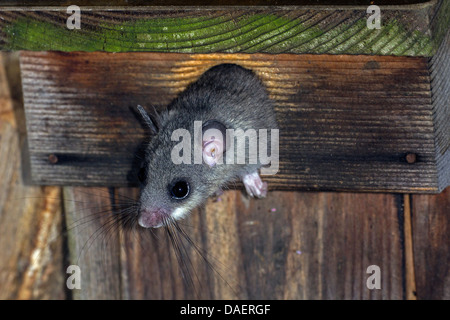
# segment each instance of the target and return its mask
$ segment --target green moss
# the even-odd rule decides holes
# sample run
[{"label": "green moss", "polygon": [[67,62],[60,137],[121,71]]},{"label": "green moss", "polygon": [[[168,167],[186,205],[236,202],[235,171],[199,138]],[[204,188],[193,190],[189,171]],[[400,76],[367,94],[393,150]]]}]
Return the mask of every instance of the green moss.
[{"label": "green moss", "polygon": [[248,13],[236,18],[230,16],[204,17],[163,18],[129,21],[118,24],[102,24],[94,28],[81,26],[81,30],[68,30],[65,25],[57,25],[44,21],[21,18],[6,27],[4,31],[7,36],[6,49],[78,51],[100,51],[115,52],[140,51],[203,53],[222,52],[233,52],[299,53],[366,54],[395,55],[432,55],[435,50],[433,41],[427,36],[418,31],[409,32],[396,21],[383,21],[382,29],[368,29],[364,18],[350,24],[339,24],[333,28],[321,29],[317,24],[309,25],[311,22],[271,14],[265,15]]}]

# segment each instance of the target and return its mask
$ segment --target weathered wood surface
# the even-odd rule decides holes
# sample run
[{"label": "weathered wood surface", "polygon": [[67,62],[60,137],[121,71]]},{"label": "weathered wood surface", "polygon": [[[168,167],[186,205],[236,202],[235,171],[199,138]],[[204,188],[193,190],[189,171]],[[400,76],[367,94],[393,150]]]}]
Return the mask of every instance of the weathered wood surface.
[{"label": "weathered wood surface", "polygon": [[403,196],[403,200],[401,214],[398,219],[401,220],[398,227],[403,228],[403,232],[404,236],[401,242],[402,246],[404,250],[404,273],[405,295],[406,299],[411,300],[416,300],[417,298],[416,281],[414,259],[414,247],[412,233],[412,227],[413,229],[412,220],[411,197],[408,193]]},{"label": "weathered wood surface", "polygon": [[[109,223],[100,230],[101,223],[96,223],[92,230],[92,238],[78,237],[78,250],[74,256],[86,256],[88,260],[97,261],[96,268],[77,260],[82,270],[94,278],[106,270],[115,270],[116,274],[108,276],[109,287],[119,291],[98,291],[97,286],[83,281],[82,298],[166,299],[420,299],[447,299],[449,243],[447,233],[450,223],[448,218],[450,188],[439,195],[408,195],[329,193],[273,192],[265,200],[249,200],[239,191],[228,191],[216,201],[210,200],[205,207],[192,213],[182,224],[184,230],[208,258],[218,273],[212,270],[193,248],[185,243],[194,284],[193,288],[182,281],[179,265],[169,240],[162,229],[151,232],[140,230],[127,231]],[[88,216],[110,221],[114,206],[137,196],[137,189],[75,188],[67,187],[65,194],[78,194],[77,201],[70,197],[64,203],[75,203],[74,217],[79,217],[79,228],[83,229],[83,219]],[[378,265],[381,271],[381,290],[369,290],[366,286],[369,265]],[[120,275],[117,266],[117,260],[121,261]],[[105,207],[98,207],[97,203],[104,203]],[[88,245],[95,240],[97,245]],[[117,234],[121,240],[117,245]]]},{"label": "weathered wood surface", "polygon": [[112,215],[108,214],[111,209],[111,204],[107,189],[77,191],[70,188],[64,188],[64,208],[66,220],[69,257],[70,265],[80,266],[81,288],[72,290],[72,299],[117,299],[121,297],[120,282],[119,237],[115,227],[111,232],[110,228]]},{"label": "weathered wood surface", "polygon": [[418,195],[412,196],[413,224],[413,232],[416,282],[418,299],[450,299],[450,188],[438,195],[428,196]]},{"label": "weathered wood surface", "polygon": [[[14,100],[16,97],[8,85],[16,84],[12,81],[7,82],[7,74],[4,67],[6,66],[11,74],[17,74],[11,79],[18,80],[18,61],[0,54],[0,299],[61,299],[65,297],[65,292],[63,284],[64,278],[62,266],[63,259],[62,244],[64,239],[58,236],[61,226],[60,187],[49,187],[29,186],[24,183],[24,177],[29,171],[24,164],[26,160],[25,136],[25,127],[22,107],[20,101]],[[20,84],[16,88],[20,90]]]},{"label": "weathered wood surface", "polygon": [[[216,6],[224,6],[239,5],[243,6],[256,5],[272,6],[281,5],[337,5],[341,6],[358,5],[370,5],[373,0],[275,0],[223,0],[219,1],[193,0],[188,3],[199,7]],[[150,2],[143,0],[80,0],[76,3],[81,6],[93,7],[106,6],[113,9],[119,7],[135,7],[139,8],[143,6],[150,7],[165,6],[186,5],[186,2],[181,0],[157,0]],[[1,4],[5,6],[22,7],[34,7],[38,6],[42,7],[55,6],[68,6],[72,4],[69,0],[3,0]],[[429,2],[429,0],[378,0],[377,3],[384,5],[412,5]]]},{"label": "weathered wood surface", "polygon": [[[272,192],[267,199],[257,201],[248,199],[239,191],[229,191],[220,197],[220,201],[209,201],[204,208],[193,213],[181,226],[205,254],[217,272],[208,268],[207,264],[193,248],[185,243],[194,285],[193,287],[183,282],[173,249],[163,230],[159,229],[154,232],[139,230],[121,232],[120,255],[117,249],[117,232],[113,233],[119,226],[112,227],[108,224],[98,237],[94,232],[100,225],[96,225],[88,233],[92,238],[77,236],[78,248],[85,247],[82,253],[76,251],[76,256],[82,255],[97,261],[94,267],[78,259],[81,270],[93,279],[103,274],[106,269],[115,269],[116,273],[108,273],[108,287],[117,289],[99,293],[96,282],[83,281],[81,292],[86,299],[119,297],[130,299],[237,299],[405,299],[403,228],[400,224],[402,196],[371,194]],[[136,192],[131,189],[120,189],[115,193],[109,193],[107,189],[78,188],[64,188],[77,196],[74,202],[75,216],[82,218],[92,215],[108,220],[112,208],[111,203],[102,208],[90,205],[99,203],[116,193],[116,201],[120,201],[121,196],[136,196]],[[366,286],[367,275],[366,270],[370,265],[378,265],[382,272],[382,290],[369,290]],[[117,267],[113,267],[119,258],[122,262],[121,277]],[[93,238],[106,246],[89,246]],[[72,203],[73,197],[65,198],[65,203]],[[111,255],[114,262],[101,258]]]},{"label": "weathered wood surface", "polygon": [[[420,58],[368,56],[228,54],[200,55],[144,53],[110,54],[97,53],[21,52],[21,67],[33,181],[42,184],[123,186],[135,183],[136,177],[130,173],[138,145],[145,139],[144,131],[130,109],[138,104],[162,109],[180,92],[211,66],[224,62],[238,63],[255,71],[262,79],[275,103],[280,126],[280,169],[277,175],[266,177],[270,187],[279,190],[339,190],[417,192],[439,192],[449,183],[446,179],[439,181],[439,177],[449,170],[447,162],[440,166],[436,166],[435,130],[446,130],[449,111],[444,104],[432,106],[427,59]],[[449,158],[450,150],[441,150],[445,159]]]},{"label": "weathered wood surface", "polygon": [[450,79],[450,30],[449,28],[443,42],[436,55],[430,61],[430,67],[431,87],[433,110],[433,117],[435,124],[436,163],[439,173],[438,180],[441,190],[450,184]]},{"label": "weathered wood surface", "polygon": [[67,5],[10,6],[0,7],[0,50],[39,50],[128,52],[133,51],[207,53],[217,52],[238,53],[307,53],[362,54],[418,56],[431,56],[435,53],[450,22],[450,4],[443,0],[433,0],[411,4],[377,1],[381,9],[381,28],[367,28],[367,20],[372,14],[366,12],[371,1],[351,1],[350,5],[344,6],[344,2],[282,1],[272,2],[252,1],[251,6],[226,6],[230,3],[207,2],[205,7],[177,2],[179,7],[160,2],[160,6],[134,6],[130,3],[122,6],[103,6],[78,3],[81,7],[81,29],[67,29]]},{"label": "weathered wood surface", "polygon": [[[183,226],[197,244],[208,253],[209,257],[228,284],[214,273],[191,248],[187,248],[199,278],[195,288],[202,288],[200,298],[337,299],[412,299],[415,293],[408,290],[417,287],[417,299],[448,299],[449,215],[450,188],[439,195],[405,195],[411,198],[410,211],[403,195],[293,192],[271,192],[266,200],[249,200],[238,191],[227,191],[218,202],[209,201],[204,209],[194,212]],[[108,223],[111,210],[138,194],[136,189],[79,188],[65,187],[59,202],[59,188],[29,186],[19,177],[26,169],[20,168],[21,158],[19,148],[24,138],[23,110],[19,101],[14,101],[14,113],[2,71],[0,67],[0,128],[0,296],[7,299],[58,299],[62,298],[77,299],[101,298],[106,299],[170,299],[196,298],[195,291],[183,284],[177,262],[169,242],[160,229],[157,233],[158,238],[148,234],[122,230],[120,225]],[[71,264],[79,264],[81,271],[81,290],[68,290],[65,285],[66,269]],[[365,286],[367,265],[380,265],[382,284],[381,290],[368,290]],[[412,226],[408,227],[407,211],[412,218]],[[408,239],[412,239],[413,249],[409,248]]]}]

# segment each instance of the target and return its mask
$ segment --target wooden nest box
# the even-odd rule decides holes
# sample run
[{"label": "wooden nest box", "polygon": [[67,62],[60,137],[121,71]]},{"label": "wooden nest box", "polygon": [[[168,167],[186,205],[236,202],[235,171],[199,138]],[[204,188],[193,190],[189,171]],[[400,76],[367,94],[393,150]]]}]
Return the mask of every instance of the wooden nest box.
[{"label": "wooden nest box", "polygon": [[263,81],[275,103],[280,126],[280,169],[278,174],[264,178],[274,190],[331,190],[389,192],[438,193],[450,184],[450,32],[450,0],[427,1],[390,1],[391,5],[380,4],[380,28],[373,23],[374,11],[367,11],[370,1],[357,1],[359,5],[348,6],[349,1],[296,1],[277,1],[278,5],[249,6],[241,5],[204,6],[199,3],[181,7],[177,1],[149,6],[133,4],[104,7],[101,2],[80,1],[79,29],[75,27],[77,10],[43,1],[36,6],[26,5],[19,6],[8,0],[0,9],[0,50],[21,50],[20,60],[30,159],[33,182],[46,185],[84,185],[123,186],[135,184],[135,177],[129,174],[137,147],[146,135],[130,109],[138,104],[162,109],[180,92],[211,66],[226,62],[239,64],[255,71]]}]

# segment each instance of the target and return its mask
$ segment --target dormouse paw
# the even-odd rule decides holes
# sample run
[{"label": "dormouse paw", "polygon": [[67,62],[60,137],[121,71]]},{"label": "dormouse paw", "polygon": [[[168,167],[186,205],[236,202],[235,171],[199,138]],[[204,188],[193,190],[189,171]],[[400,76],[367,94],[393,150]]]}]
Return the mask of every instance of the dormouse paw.
[{"label": "dormouse paw", "polygon": [[266,197],[267,193],[267,183],[262,181],[257,171],[255,171],[255,172],[244,175],[242,178],[245,188],[249,196],[253,197],[262,198]]},{"label": "dormouse paw", "polygon": [[224,193],[222,189],[218,189],[212,196],[213,202],[218,202],[222,201],[222,198],[221,197]]}]

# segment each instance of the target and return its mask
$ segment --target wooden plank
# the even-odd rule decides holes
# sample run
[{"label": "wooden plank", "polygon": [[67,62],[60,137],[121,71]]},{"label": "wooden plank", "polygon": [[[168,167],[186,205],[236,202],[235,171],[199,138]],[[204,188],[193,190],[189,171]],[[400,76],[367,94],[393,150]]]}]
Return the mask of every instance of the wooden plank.
[{"label": "wooden plank", "polygon": [[[0,299],[65,299],[63,264],[61,214],[59,197],[60,193],[60,187],[41,187],[27,185],[25,177],[29,174],[24,157],[21,153],[25,145],[25,137],[19,125],[24,123],[23,112],[19,110],[20,104],[13,100],[15,93],[11,94],[4,66],[6,63],[13,77],[14,70],[18,71],[18,63],[17,56],[12,55],[0,54],[0,289]],[[19,75],[17,71],[15,78],[11,78],[10,84],[15,83]]]},{"label": "wooden plank", "polygon": [[[202,7],[206,6],[219,5],[223,6],[240,5],[244,6],[255,5],[273,6],[278,5],[334,5],[370,5],[372,0],[284,0],[279,0],[275,1],[271,0],[250,0],[235,1],[231,0],[221,1],[218,4],[216,1],[194,0],[188,4]],[[164,5],[169,6],[185,5],[185,2],[178,0],[157,0],[150,3],[144,0],[81,0],[76,3],[81,6],[94,7],[103,6],[107,6],[113,9],[117,7],[140,7],[144,6],[155,7]],[[70,1],[40,0],[3,0],[2,5],[6,6],[34,7],[39,6],[43,7],[63,5],[71,5]],[[378,3],[384,5],[388,4],[395,5],[416,4],[430,2],[427,0],[379,0]]]},{"label": "wooden plank", "polygon": [[436,131],[435,136],[436,156],[436,160],[438,172],[438,179],[439,189],[443,190],[446,186],[450,185],[450,101],[450,83],[449,79],[450,71],[450,29],[449,29],[439,50],[435,56],[430,61],[430,67],[431,87],[433,110],[433,117]]},{"label": "wooden plank", "polygon": [[135,51],[202,53],[224,52],[231,53],[307,53],[362,54],[417,56],[433,56],[442,40],[441,30],[450,26],[450,20],[446,14],[450,7],[447,1],[434,0],[421,3],[396,5],[392,1],[380,3],[382,21],[381,28],[367,28],[369,1],[343,6],[336,3],[320,5],[316,2],[252,2],[251,6],[242,5],[236,6],[218,5],[201,6],[189,5],[175,6],[165,3],[160,6],[89,6],[81,8],[81,27],[73,30],[67,28],[67,6],[10,6],[0,7],[0,50],[39,50],[128,52]]},{"label": "wooden plank", "polygon": [[[280,170],[277,175],[266,177],[270,187],[277,190],[338,190],[414,192],[439,192],[446,184],[439,186],[435,158],[435,126],[447,126],[435,118],[431,101],[427,59],[421,58],[367,56],[231,54],[192,55],[186,54],[130,53],[123,54],[87,53],[21,52],[22,77],[33,178],[34,182],[42,184],[123,186],[135,184],[135,176],[130,174],[134,153],[145,136],[130,108],[139,104],[163,109],[176,95],[213,65],[225,62],[238,63],[255,71],[262,79],[275,103],[280,126]],[[448,111],[443,104],[442,117],[448,117]]]},{"label": "wooden plank", "polygon": [[404,242],[405,262],[405,289],[406,299],[411,300],[416,300],[417,298],[416,281],[414,259],[413,237],[412,232],[412,220],[411,201],[411,197],[409,194],[405,194],[403,200],[403,211],[404,221],[403,225],[404,233],[404,237],[403,244]]},{"label": "wooden plank", "polygon": [[121,299],[120,282],[120,258],[119,237],[114,224],[113,208],[108,188],[98,188],[94,190],[84,188],[64,187],[64,208],[66,219],[70,265],[78,266],[80,271],[80,289],[71,290],[72,299],[90,300],[95,299]]},{"label": "wooden plank", "polygon": [[418,299],[429,300],[434,300],[439,299],[446,300],[450,299],[450,274],[449,272],[450,260],[450,189],[449,187],[445,191],[438,195],[429,196],[419,195],[413,195],[412,200],[413,232],[413,238],[415,258],[415,269],[417,285],[417,295]]},{"label": "wooden plank", "polygon": [[[139,227],[126,232],[121,232],[121,261],[122,297],[128,299],[358,299],[406,299],[405,290],[403,231],[399,224],[402,220],[402,197],[384,194],[272,192],[265,200],[250,200],[238,191],[226,191],[217,201],[211,200],[201,209],[192,213],[181,225],[190,238],[207,257],[214,269],[186,242],[186,254],[184,262],[188,264],[193,284],[183,281],[174,251],[164,229],[148,231]],[[381,289],[367,289],[366,282],[370,275],[366,271],[370,265],[379,265],[381,273]],[[118,202],[136,196],[136,190],[118,189],[115,194]],[[101,252],[94,249],[85,253],[94,259],[98,255],[106,255],[104,247]],[[118,272],[116,268],[114,273],[107,276],[115,281]],[[96,193],[95,189],[83,189],[90,193]],[[93,286],[85,290],[96,290]]]}]

